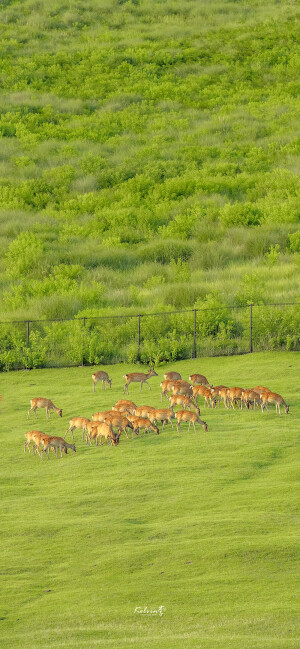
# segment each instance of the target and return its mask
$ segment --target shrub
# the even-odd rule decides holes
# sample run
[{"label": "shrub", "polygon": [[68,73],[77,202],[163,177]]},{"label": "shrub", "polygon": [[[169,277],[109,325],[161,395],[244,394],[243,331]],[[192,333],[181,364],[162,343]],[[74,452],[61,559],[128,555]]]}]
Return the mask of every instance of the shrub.
[{"label": "shrub", "polygon": [[220,221],[227,226],[235,226],[233,225],[242,226],[240,225],[249,226],[255,226],[260,224],[263,219],[263,215],[260,209],[251,203],[227,203],[220,211]]},{"label": "shrub", "polygon": [[35,269],[36,269],[43,257],[44,253],[44,246],[38,237],[32,233],[28,232],[22,232],[15,240],[10,243],[8,250],[5,256],[5,262],[8,276],[12,278],[22,278]]},{"label": "shrub", "polygon": [[290,250],[295,253],[296,253],[300,252],[300,230],[297,230],[297,231],[289,235],[289,242]]}]

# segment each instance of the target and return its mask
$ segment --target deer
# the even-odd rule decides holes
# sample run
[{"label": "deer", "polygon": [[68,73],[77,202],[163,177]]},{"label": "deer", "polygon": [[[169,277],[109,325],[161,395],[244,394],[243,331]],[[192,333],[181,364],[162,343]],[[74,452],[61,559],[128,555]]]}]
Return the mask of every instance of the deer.
[{"label": "deer", "polygon": [[109,377],[107,373],[103,371],[98,371],[92,374],[93,386],[93,390],[95,393],[95,388],[97,383],[101,380],[102,384],[102,389],[103,389],[105,385],[105,391],[107,383],[111,389],[112,380]]},{"label": "deer", "polygon": [[[110,423],[114,429],[115,426],[121,434],[123,431],[128,439],[127,429],[129,428],[133,431],[133,425],[127,418],[127,417],[120,415],[119,416],[117,412],[116,413],[113,417],[113,415],[108,415],[105,419],[105,423]],[[133,434],[132,432],[132,436],[133,438]]]},{"label": "deer", "polygon": [[220,407],[220,399],[221,401],[220,392],[221,390],[226,388],[227,389],[225,390],[230,389],[223,385],[218,385],[220,386],[212,387],[211,388],[211,392],[212,396],[215,400],[216,403],[218,400],[218,407]]},{"label": "deer", "polygon": [[120,400],[116,402],[112,409],[117,410],[121,412],[125,412],[126,410],[132,414],[134,414],[134,412],[137,406],[136,405],[133,401],[125,399],[120,399]]},{"label": "deer", "polygon": [[207,387],[211,387],[207,379],[204,375],[198,374],[193,374],[189,376],[189,380],[192,384],[193,386],[196,384],[203,385]]},{"label": "deer", "polygon": [[[170,423],[172,428],[173,428],[172,419],[176,418],[175,417],[175,412],[171,409],[156,409],[155,412],[155,419],[158,423],[160,421],[162,424],[162,429],[163,431],[165,423]],[[152,419],[150,414],[150,419],[151,423],[153,423]]]},{"label": "deer", "polygon": [[153,414],[155,415],[156,410],[154,407],[148,406],[144,405],[146,406],[141,406],[137,407],[134,414],[139,417],[145,418],[145,417],[150,419],[150,417],[149,415]]},{"label": "deer", "polygon": [[25,435],[24,449],[24,453],[26,452],[26,448],[28,449],[29,453],[31,452],[30,447],[30,443],[33,442],[33,454],[35,454],[34,452],[35,448],[34,448],[39,438],[44,435],[41,431],[34,430],[27,432]]},{"label": "deer", "polygon": [[168,401],[168,398],[167,393],[172,391],[172,387],[175,385],[176,381],[172,380],[165,380],[160,383],[161,390],[161,402],[164,395]]},{"label": "deer", "polygon": [[101,411],[93,414],[92,417],[92,421],[95,422],[99,423],[104,422],[106,417],[109,415],[115,415],[116,413],[116,411],[112,410],[109,410],[105,411]]},{"label": "deer", "polygon": [[180,373],[173,371],[171,371],[164,374],[164,380],[169,380],[174,381],[181,380],[182,378]]},{"label": "deer", "polygon": [[175,409],[173,408],[177,405],[182,407],[186,410],[193,408],[200,416],[200,410],[199,408],[192,398],[182,395],[172,395],[170,398],[170,406],[173,411]]},{"label": "deer", "polygon": [[[219,387],[218,394],[221,402],[222,401],[223,401],[225,408],[229,408],[228,403],[228,393],[230,388],[225,387],[221,387],[220,389]],[[212,392],[214,395],[214,390]]]},{"label": "deer", "polygon": [[92,431],[98,427],[99,422],[90,421],[86,426],[86,431],[85,429],[86,435],[86,443],[89,444],[89,441],[92,435]]},{"label": "deer", "polygon": [[276,408],[276,415],[278,412],[279,416],[281,413],[280,409],[281,404],[284,408],[286,414],[290,413],[289,412],[289,407],[285,402],[282,396],[276,393],[270,392],[269,393],[265,393],[261,395],[261,405],[262,413],[265,407],[268,409],[266,404],[275,404]]},{"label": "deer", "polygon": [[[119,433],[115,434],[110,423],[105,422],[101,422],[97,427],[97,438],[100,437],[100,445],[103,445],[107,440],[107,445],[109,445],[110,441],[113,446],[117,446],[119,443],[119,439],[120,435]],[[102,443],[102,439],[104,440]]]},{"label": "deer", "polygon": [[182,410],[177,412],[176,411],[175,417],[176,415],[177,423],[177,431],[181,430],[181,423],[184,422],[188,422],[189,424],[188,431],[189,433],[191,424],[193,424],[194,430],[196,434],[196,429],[195,424],[198,423],[202,426],[205,432],[209,429],[206,422],[202,421],[197,413],[189,412],[191,411]]},{"label": "deer", "polygon": [[233,387],[228,390],[227,391],[227,403],[229,403],[234,409],[234,403],[237,403],[237,401],[240,401],[240,407],[242,410],[242,398],[244,391],[244,389],[239,387]]},{"label": "deer", "polygon": [[69,427],[67,431],[66,432],[65,436],[67,436],[68,432],[71,431],[72,437],[74,441],[74,430],[77,429],[82,429],[83,433],[83,441],[84,439],[84,434],[86,430],[86,428],[87,424],[91,421],[87,418],[83,417],[73,417],[69,422]]},{"label": "deer", "polygon": [[[54,448],[56,456],[57,459],[58,457],[58,450],[60,450],[61,456],[62,459],[63,450],[66,455],[69,448],[75,452],[76,452],[76,449],[75,444],[70,444],[63,439],[65,438],[53,436],[51,438],[45,446],[44,444],[44,449],[42,449],[42,459],[43,457],[43,453],[47,453],[47,452],[50,448]],[[48,455],[48,460],[49,458],[49,453]]]},{"label": "deer", "polygon": [[252,389],[260,395],[260,396],[265,393],[271,393],[271,391],[267,388],[263,386],[257,386]]},{"label": "deer", "polygon": [[62,410],[56,407],[51,400],[44,398],[35,398],[30,401],[31,406],[27,414],[27,420],[29,417],[29,415],[32,410],[37,418],[36,412],[37,408],[45,408],[46,410],[46,417],[48,420],[48,414],[50,419],[50,410],[54,410],[58,415],[60,417],[62,417]]},{"label": "deer", "polygon": [[183,395],[191,397],[193,396],[193,387],[188,383],[184,381],[176,381],[172,387],[171,388],[172,391],[174,395]]},{"label": "deer", "polygon": [[208,407],[212,406],[214,409],[216,406],[216,398],[212,396],[212,391],[208,388],[207,388],[203,385],[194,385],[193,390],[193,397],[196,403],[198,404],[198,397],[200,396],[204,397],[204,405],[207,405]]},{"label": "deer", "polygon": [[133,423],[133,430],[137,435],[142,427],[144,430],[144,435],[147,431],[150,435],[150,430],[153,430],[158,435],[159,435],[159,431],[158,427],[147,418],[137,417],[135,421]]},{"label": "deer", "polygon": [[128,394],[128,388],[130,384],[130,383],[135,382],[140,383],[140,392],[142,389],[142,385],[146,382],[148,386],[151,391],[151,387],[148,383],[149,378],[153,376],[158,376],[156,372],[151,368],[147,374],[143,373],[138,373],[136,372],[124,375],[125,380],[125,384],[123,393],[127,392]]},{"label": "deer", "polygon": [[[43,459],[43,455],[41,455],[39,449],[40,445],[42,445],[42,452],[46,447],[52,439],[53,436],[41,433],[40,433],[34,436],[35,443],[33,449],[33,451],[37,451],[38,455]],[[48,458],[49,460],[49,448],[47,451]]]},{"label": "deer", "polygon": [[259,393],[252,389],[248,389],[243,391],[241,401],[241,408],[243,402],[248,410],[249,410],[249,405],[253,403],[253,407],[254,411],[255,409],[256,404],[261,405],[261,398],[259,394]]}]

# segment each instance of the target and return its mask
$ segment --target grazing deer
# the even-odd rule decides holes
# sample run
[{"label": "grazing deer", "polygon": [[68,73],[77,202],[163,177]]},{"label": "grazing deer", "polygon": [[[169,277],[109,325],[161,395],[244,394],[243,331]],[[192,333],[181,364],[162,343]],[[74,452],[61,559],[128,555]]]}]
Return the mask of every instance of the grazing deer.
[{"label": "grazing deer", "polygon": [[151,368],[147,374],[143,373],[138,373],[134,372],[134,373],[127,374],[122,378],[125,378],[125,384],[123,393],[127,392],[128,394],[128,387],[130,383],[135,382],[140,383],[140,392],[142,389],[142,385],[146,382],[148,386],[151,391],[151,387],[148,383],[149,378],[153,376],[158,376],[156,372]]},{"label": "grazing deer", "polygon": [[99,423],[99,422],[90,421],[86,426],[86,443],[89,444],[89,441],[91,437],[92,433],[93,430],[96,429]]},{"label": "grazing deer", "polygon": [[252,389],[260,395],[260,396],[265,393],[271,393],[271,391],[267,388],[263,386],[257,386]]},{"label": "grazing deer", "polygon": [[[162,424],[162,428],[163,430],[166,423],[170,423],[172,428],[173,428],[172,419],[176,418],[175,417],[175,412],[171,409],[156,409],[155,412],[155,419],[158,423],[160,421]],[[152,424],[153,422],[150,414],[150,420]]]},{"label": "grazing deer", "polygon": [[193,396],[193,387],[188,383],[184,381],[176,381],[172,387],[171,389],[174,395],[183,395],[191,397]]},{"label": "grazing deer", "polygon": [[[110,423],[104,422],[100,423],[97,427],[97,437],[100,437],[100,445],[103,445],[107,440],[107,445],[111,444],[116,447],[119,443],[119,439],[120,435],[119,433],[115,434]],[[104,440],[102,443],[102,439]]]},{"label": "grazing deer", "polygon": [[158,436],[159,432],[159,431],[158,427],[147,418],[137,417],[135,421],[133,423],[133,430],[137,435],[142,427],[143,430],[144,428],[144,435],[147,431],[150,435],[150,431],[153,430]]},{"label": "grazing deer", "polygon": [[112,410],[108,410],[106,411],[98,412],[93,414],[92,417],[92,421],[95,422],[99,423],[104,422],[106,417],[109,415],[115,415],[116,413],[116,411]]},{"label": "grazing deer", "polygon": [[192,383],[193,387],[195,384],[203,385],[207,387],[211,387],[207,379],[204,375],[198,374],[193,374],[189,376],[189,381]]},{"label": "grazing deer", "polygon": [[65,435],[65,437],[70,430],[72,435],[73,441],[74,439],[74,429],[78,429],[83,431],[83,439],[84,441],[84,436],[86,429],[87,424],[91,421],[87,418],[81,417],[73,417],[69,422],[69,427]]},{"label": "grazing deer", "polygon": [[[225,408],[229,408],[228,401],[228,393],[230,388],[225,387],[221,387],[218,391],[220,401],[223,401]],[[214,395],[214,389],[212,392],[213,392]]]},{"label": "grazing deer", "polygon": [[243,402],[248,410],[249,410],[250,405],[253,404],[253,408],[255,411],[255,408],[256,404],[261,405],[261,399],[259,393],[252,389],[248,389],[243,391],[241,402],[241,408]]},{"label": "grazing deer", "polygon": [[193,424],[194,430],[196,434],[196,429],[195,424],[198,423],[203,427],[204,431],[207,431],[208,429],[207,423],[201,420],[198,414],[189,411],[183,410],[176,412],[175,417],[176,415],[177,423],[177,431],[181,430],[181,423],[184,422],[188,422],[189,425],[188,430],[189,433],[191,424]]},{"label": "grazing deer", "polygon": [[220,407],[220,403],[221,399],[220,392],[223,388],[227,390],[230,389],[223,385],[218,385],[220,386],[213,387],[211,388],[211,392],[212,396],[215,400],[216,403],[218,400],[218,407]]},{"label": "grazing deer", "polygon": [[141,406],[137,407],[134,414],[138,417],[147,418],[151,419],[149,415],[153,414],[155,415],[156,408],[149,406],[144,405],[146,406]]},{"label": "grazing deer", "polygon": [[193,396],[195,400],[195,401],[198,405],[198,397],[201,396],[204,398],[204,405],[211,406],[215,409],[216,403],[216,397],[213,397],[212,392],[209,388],[207,388],[203,385],[195,385],[193,388]]},{"label": "grazing deer", "polygon": [[37,408],[45,408],[46,410],[46,418],[50,417],[50,411],[53,410],[58,414],[58,416],[62,417],[62,410],[56,407],[51,400],[44,398],[35,398],[31,400],[31,406],[27,414],[27,420],[29,417],[29,415],[32,409],[37,419],[37,417],[36,412]]},{"label": "grazing deer", "polygon": [[35,450],[34,448],[37,442],[36,442],[40,437],[40,436],[44,435],[42,432],[34,430],[27,432],[25,435],[24,449],[24,453],[26,452],[26,448],[28,449],[29,453],[31,452],[30,447],[30,443],[33,442],[33,455]]},{"label": "grazing deer", "polygon": [[264,408],[267,407],[267,404],[275,404],[276,408],[276,414],[281,414],[280,407],[281,404],[284,408],[286,414],[290,413],[289,412],[289,407],[285,402],[282,396],[276,393],[268,392],[270,393],[265,393],[261,395],[261,402],[262,400],[261,407],[263,413]]},{"label": "grazing deer", "polygon": [[[128,429],[129,427],[132,431],[133,429],[133,425],[129,420],[128,418],[117,414],[117,411],[115,415],[116,416],[110,415],[108,415],[105,419],[105,423],[110,423],[112,426],[112,428],[117,428],[119,433],[124,432],[128,440],[127,428]],[[133,437],[133,432],[132,435]]]},{"label": "grazing deer", "polygon": [[[40,453],[39,448],[41,444],[42,446],[42,452],[44,448],[45,449],[49,442],[51,441],[52,437],[51,435],[47,435],[42,433],[39,433],[34,436],[34,439],[35,443],[33,448],[33,452],[36,450],[39,456],[43,458],[43,457]],[[49,460],[49,449],[47,452],[48,458]]]},{"label": "grazing deer", "polygon": [[[66,455],[69,448],[75,452],[76,452],[75,444],[70,444],[66,442],[64,438],[60,437],[52,436],[51,438],[42,450],[42,456],[43,458],[43,453],[47,453],[47,452],[50,448],[54,448],[56,456],[57,459],[58,457],[58,450],[60,450],[61,455],[61,459],[62,457],[63,450]],[[49,458],[49,453],[48,455],[48,460]]]},{"label": "grazing deer", "polygon": [[186,411],[192,408],[200,415],[200,410],[199,408],[192,398],[182,395],[174,395],[170,397],[170,406],[172,410],[173,410],[176,405],[183,407]]},{"label": "grazing deer", "polygon": [[161,390],[161,402],[164,395],[168,401],[168,392],[170,392],[172,391],[172,387],[175,385],[176,381],[172,380],[165,380],[160,383]]},{"label": "grazing deer", "polygon": [[227,403],[229,403],[230,408],[230,404],[234,410],[234,404],[240,401],[240,407],[242,410],[242,398],[244,391],[244,389],[239,387],[233,387],[228,390],[227,391]]},{"label": "grazing deer", "polygon": [[112,409],[115,410],[119,410],[120,412],[124,411],[124,408],[128,410],[128,412],[131,412],[131,414],[134,414],[134,410],[135,410],[137,406],[136,405],[133,401],[125,399],[121,399],[116,402]]},{"label": "grazing deer", "polygon": [[101,380],[102,384],[102,389],[103,389],[105,384],[105,391],[107,383],[111,389],[112,380],[109,377],[107,373],[103,371],[98,371],[96,372],[92,374],[93,384],[93,390],[95,393],[95,388],[97,383]]},{"label": "grazing deer", "polygon": [[181,380],[182,378],[180,373],[173,371],[171,371],[164,374],[164,378],[166,381],[169,380],[174,381]]}]

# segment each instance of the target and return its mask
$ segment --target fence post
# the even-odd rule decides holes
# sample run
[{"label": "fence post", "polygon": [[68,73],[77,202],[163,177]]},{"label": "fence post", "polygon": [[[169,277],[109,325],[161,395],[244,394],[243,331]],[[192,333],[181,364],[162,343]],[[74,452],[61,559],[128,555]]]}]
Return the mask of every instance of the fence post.
[{"label": "fence post", "polygon": [[28,319],[27,324],[27,333],[26,337],[27,341],[27,348],[29,348],[30,332],[30,322]]},{"label": "fence post", "polygon": [[82,339],[82,366],[84,366],[84,362],[85,344],[85,322],[86,318],[84,316],[82,319],[83,328]]},{"label": "fence post", "polygon": [[138,318],[138,348],[137,359],[140,363],[140,354],[141,336],[141,316],[139,313]]},{"label": "fence post", "polygon": [[193,342],[193,347],[192,358],[196,358],[197,357],[196,340],[196,315],[197,311],[198,310],[194,309],[194,332],[193,337],[194,335]]},{"label": "fence post", "polygon": [[253,351],[252,331],[252,320],[253,316],[252,311],[253,304],[250,304],[250,338],[249,352],[252,353]]}]

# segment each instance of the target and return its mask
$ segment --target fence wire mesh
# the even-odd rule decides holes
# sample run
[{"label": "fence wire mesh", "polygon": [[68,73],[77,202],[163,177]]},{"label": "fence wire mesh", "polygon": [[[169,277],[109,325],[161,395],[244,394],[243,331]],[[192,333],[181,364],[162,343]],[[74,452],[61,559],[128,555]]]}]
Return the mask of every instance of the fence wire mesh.
[{"label": "fence wire mesh", "polygon": [[203,356],[212,356],[242,354],[254,351],[275,350],[300,350],[300,304],[252,305],[242,307],[225,307],[196,309],[176,312],[81,318],[69,320],[49,321],[43,320],[0,323],[0,369],[4,371],[15,369],[41,367],[63,367],[83,365],[111,364],[121,362],[159,363]]}]

